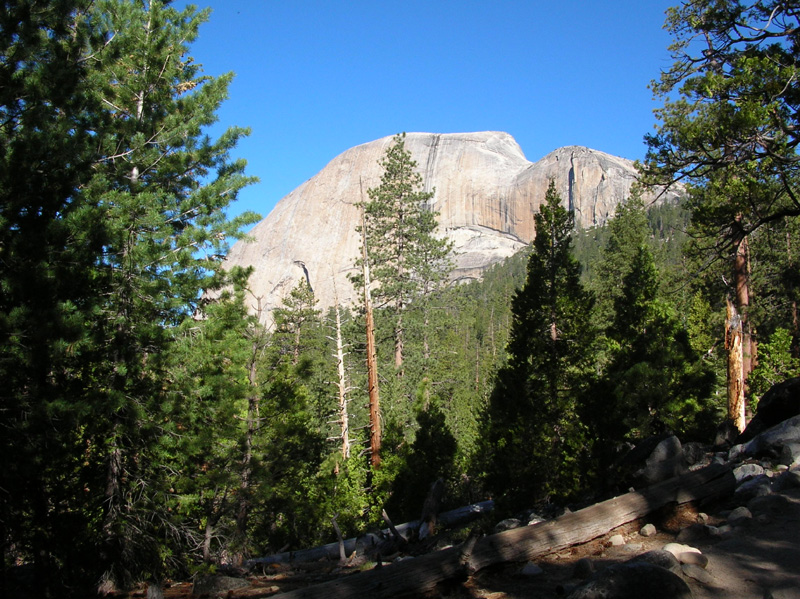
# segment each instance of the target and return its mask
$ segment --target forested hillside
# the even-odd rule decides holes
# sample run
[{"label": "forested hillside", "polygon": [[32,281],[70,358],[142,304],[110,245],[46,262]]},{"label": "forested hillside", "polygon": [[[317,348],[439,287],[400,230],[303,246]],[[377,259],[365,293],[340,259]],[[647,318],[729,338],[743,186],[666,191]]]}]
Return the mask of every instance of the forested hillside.
[{"label": "forested hillside", "polygon": [[[645,206],[635,188],[606,226],[577,232],[573,216],[551,183],[535,220],[537,234],[531,246],[486,272],[482,280],[455,286],[446,283],[452,247],[442,240],[417,168],[399,134],[385,154],[381,183],[365,191],[360,227],[361,253],[350,281],[362,302],[320,311],[308,280],[302,276],[266,329],[248,287],[248,270],[220,268],[229,243],[255,215],[228,220],[225,209],[252,180],[230,152],[248,131],[233,128],[214,140],[205,135],[227,93],[230,76],[206,78],[187,52],[208,12],[123,0],[0,3],[0,345],[0,447],[6,459],[0,473],[0,532],[3,592],[42,596],[80,596],[241,563],[252,556],[333,541],[335,524],[349,537],[380,523],[383,509],[397,522],[418,517],[431,483],[443,480],[443,509],[493,496],[504,513],[548,503],[588,502],[607,492],[608,473],[628,446],[668,430],[687,440],[710,441],[718,424],[756,409],[757,398],[774,382],[800,374],[798,309],[800,228],[795,151],[798,48],[760,43],[792,33],[798,17],[781,2],[721,3],[769,35],[732,39],[729,19],[703,1],[670,12],[675,37],[705,33],[713,49],[689,60],[676,45],[676,66],[656,88],[665,96],[676,86],[703,105],[697,113],[667,101],[642,172],[643,185],[689,179],[684,201]],[[748,113],[729,122],[731,106]],[[729,104],[732,93],[748,100]]]}]

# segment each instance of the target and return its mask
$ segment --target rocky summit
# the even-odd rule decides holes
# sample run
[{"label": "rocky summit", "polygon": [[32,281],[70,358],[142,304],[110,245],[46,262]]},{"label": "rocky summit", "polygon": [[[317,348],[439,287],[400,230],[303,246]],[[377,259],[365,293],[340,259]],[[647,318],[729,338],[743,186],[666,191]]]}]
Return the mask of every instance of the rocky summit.
[{"label": "rocky summit", "polygon": [[[454,242],[455,256],[451,280],[477,279],[487,267],[515,253],[534,237],[534,216],[544,198],[549,181],[553,179],[564,201],[575,212],[576,226],[584,228],[602,224],[614,214],[617,203],[626,198],[637,175],[632,161],[579,146],[561,147],[534,163],[527,160],[514,138],[503,131],[447,134],[409,133],[404,144],[418,165],[427,192],[434,189],[433,208],[439,212],[439,231]],[[349,149],[332,160],[324,169],[280,200],[271,213],[250,231],[251,241],[239,241],[232,247],[225,264],[254,267],[250,287],[255,298],[259,298],[265,320],[302,277],[307,277],[323,310],[337,302],[348,305],[358,297],[347,277],[359,252],[360,240],[356,230],[360,216],[356,204],[367,197],[366,190],[381,183],[381,160],[394,138],[387,137]]]}]

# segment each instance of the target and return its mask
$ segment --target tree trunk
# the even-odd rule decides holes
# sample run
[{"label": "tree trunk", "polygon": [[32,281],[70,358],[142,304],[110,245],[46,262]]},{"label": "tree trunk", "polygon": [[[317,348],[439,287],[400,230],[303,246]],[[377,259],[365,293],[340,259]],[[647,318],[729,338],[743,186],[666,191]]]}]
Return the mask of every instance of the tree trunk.
[{"label": "tree trunk", "polygon": [[211,547],[213,536],[214,527],[212,523],[211,517],[207,517],[206,522],[203,543],[203,562],[206,564],[211,564],[212,560],[211,555]]},{"label": "tree trunk", "polygon": [[350,455],[351,444],[349,438],[349,418],[347,404],[347,387],[345,374],[343,344],[341,330],[341,323],[340,308],[337,297],[337,302],[335,307],[336,323],[336,352],[338,379],[337,385],[338,389],[339,420],[341,433],[342,451],[342,455],[344,459],[348,459]]},{"label": "tree trunk", "polygon": [[396,323],[395,332],[395,349],[394,356],[396,373],[399,377],[403,377],[404,346],[404,333],[402,312],[399,312]]},{"label": "tree trunk", "polygon": [[[281,553],[265,557],[247,560],[246,567],[263,566],[275,563],[299,563],[323,560],[337,560],[340,555],[340,543],[336,542],[317,547]],[[438,514],[437,520],[441,528],[447,528],[461,526],[474,521],[494,510],[494,503],[491,499]],[[395,526],[399,534],[408,536],[419,529],[422,523],[418,521],[414,521]],[[351,538],[341,541],[344,545],[345,551],[348,555],[357,550],[358,538]],[[385,530],[381,533],[388,537],[389,531]]]},{"label": "tree trunk", "polygon": [[754,366],[755,345],[752,337],[748,314],[749,308],[749,245],[747,237],[741,231],[734,240],[735,255],[734,260],[734,277],[736,309],[741,320],[742,344],[742,362],[743,382],[746,388],[748,377]]},{"label": "tree trunk", "polygon": [[[798,315],[798,305],[796,299],[792,299],[790,309],[790,318],[792,325],[791,333],[792,337],[791,352],[792,357],[796,358],[800,358],[800,319]],[[792,252],[791,235],[787,230],[786,235],[787,260],[790,271],[794,271],[795,265]]]},{"label": "tree trunk", "polygon": [[443,479],[439,478],[431,485],[428,494],[424,502],[418,532],[419,539],[423,540],[429,536],[435,534],[438,522],[437,516],[442,499],[444,494],[445,488]]},{"label": "tree trunk", "polygon": [[728,419],[732,421],[738,430],[742,432],[746,426],[745,417],[745,377],[743,353],[743,345],[742,322],[736,308],[728,297],[727,302],[725,330],[725,346],[728,358],[727,363]]},{"label": "tree trunk", "polygon": [[[252,392],[248,398],[248,405],[246,419],[246,429],[244,443],[244,452],[242,456],[238,500],[238,505],[235,522],[234,544],[239,555],[235,561],[241,563],[246,552],[245,548],[247,537],[247,530],[252,503],[251,499],[253,446],[258,420],[260,398],[258,392],[258,361],[262,346],[262,338],[261,331],[254,329],[250,361],[248,371],[248,381]],[[256,323],[260,323],[262,311],[262,298],[258,298]]]},{"label": "tree trunk", "polygon": [[[259,402],[257,394],[253,393],[248,399],[247,426],[244,445],[245,446],[241,464],[242,468],[240,478],[238,501],[235,526],[235,541],[236,549],[240,554],[235,561],[240,564],[245,554],[244,547],[247,537],[247,530],[251,505],[252,449],[256,426],[256,417]],[[251,378],[255,372],[255,367],[251,366]]]},{"label": "tree trunk", "polygon": [[371,467],[376,468],[380,465],[381,431],[377,362],[373,313],[370,289],[370,277],[367,244],[365,214],[362,206],[361,219],[362,227],[362,267],[364,282],[364,301],[366,328],[366,357],[368,377],[369,416]]},{"label": "tree trunk", "polygon": [[423,360],[426,366],[430,358],[430,354],[429,319],[429,314],[427,305],[424,309],[423,333]]}]

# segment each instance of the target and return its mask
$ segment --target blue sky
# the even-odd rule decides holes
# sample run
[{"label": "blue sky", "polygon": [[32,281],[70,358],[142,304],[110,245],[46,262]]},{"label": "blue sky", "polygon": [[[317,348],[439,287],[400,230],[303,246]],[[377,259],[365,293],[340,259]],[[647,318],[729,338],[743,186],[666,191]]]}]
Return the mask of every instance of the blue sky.
[{"label": "blue sky", "polygon": [[244,190],[231,213],[252,210],[266,216],[278,200],[318,172],[337,155],[351,147],[406,130],[442,133],[494,130],[510,132],[531,162],[564,145],[582,145],[631,159],[644,157],[643,136],[655,126],[653,111],[658,105],[647,86],[669,63],[669,36],[663,29],[666,9],[678,0],[550,0],[416,1],[213,0],[196,3],[213,11],[191,51],[208,75],[236,72],[229,99],[220,110],[220,127],[235,125],[252,127],[252,135],[241,143],[236,154],[248,160],[248,172],[262,181]]}]

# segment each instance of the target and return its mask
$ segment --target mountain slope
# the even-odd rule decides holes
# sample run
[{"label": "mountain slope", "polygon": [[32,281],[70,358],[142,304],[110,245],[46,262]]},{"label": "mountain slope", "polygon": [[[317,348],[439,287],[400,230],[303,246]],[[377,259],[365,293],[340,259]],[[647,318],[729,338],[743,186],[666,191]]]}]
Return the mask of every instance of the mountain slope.
[{"label": "mountain slope", "polygon": [[[534,234],[533,216],[537,212],[550,179],[554,179],[563,198],[575,211],[577,227],[600,225],[613,214],[617,203],[626,197],[637,174],[631,161],[582,147],[570,146],[558,149],[533,164],[526,159],[515,139],[503,131],[449,134],[409,133],[404,144],[416,161],[427,190],[436,189],[432,207],[439,212],[440,233],[455,241],[455,267],[451,279],[476,279],[485,268],[509,256],[531,241]],[[254,296],[260,299],[266,314],[274,309],[303,276],[308,276],[321,308],[332,306],[336,298],[347,305],[357,296],[347,278],[360,247],[357,227],[360,213],[354,205],[366,195],[366,190],[379,184],[382,172],[379,162],[392,142],[391,136],[349,149],[332,160],[324,169],[279,201],[272,212],[250,232],[253,242],[236,242],[225,261],[229,265],[254,266],[251,287]]]}]

